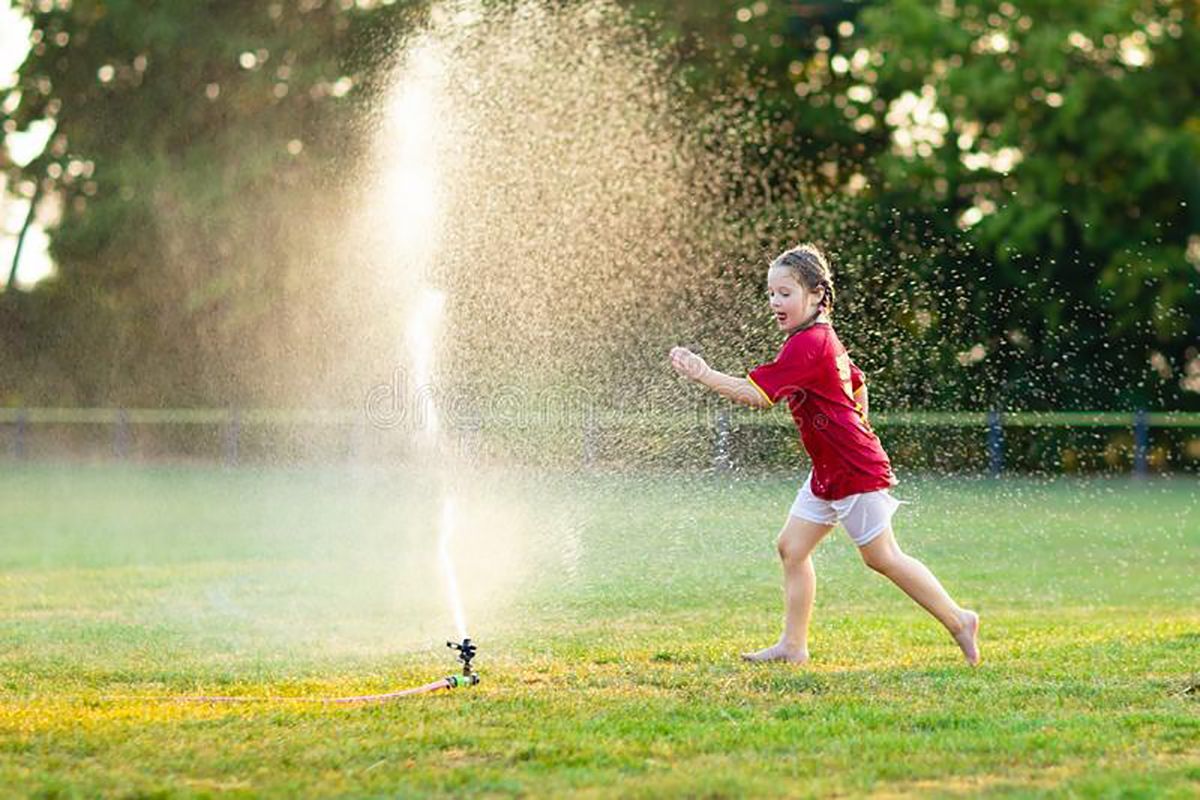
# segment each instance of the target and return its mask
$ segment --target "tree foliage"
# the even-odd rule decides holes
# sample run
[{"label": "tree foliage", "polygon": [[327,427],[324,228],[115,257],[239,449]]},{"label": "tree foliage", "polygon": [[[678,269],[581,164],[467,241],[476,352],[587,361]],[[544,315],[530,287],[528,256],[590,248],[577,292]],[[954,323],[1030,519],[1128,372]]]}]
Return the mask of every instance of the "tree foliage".
[{"label": "tree foliage", "polygon": [[[1200,406],[1200,120],[1194,98],[1200,95],[1200,30],[1195,7],[1178,0],[1125,0],[1116,3],[894,0],[880,3],[740,3],[658,6],[665,41],[675,47],[702,103],[731,94],[752,99],[753,113],[767,128],[762,149],[785,157],[770,173],[775,183],[787,183],[795,172],[844,196],[832,206],[841,231],[805,223],[829,211],[830,203],[800,203],[789,234],[826,233],[851,282],[876,297],[855,297],[852,312],[868,359],[890,349],[897,358],[878,360],[892,397],[915,405],[1059,407]],[[787,218],[794,208],[767,211]]]},{"label": "tree foliage", "polygon": [[[1194,8],[1182,2],[944,2],[936,4],[901,0],[863,12],[863,47],[873,55],[875,80],[866,84],[894,115],[886,125],[895,145],[877,160],[881,202],[917,212],[920,225],[971,244],[970,274],[953,274],[953,282],[978,281],[970,307],[986,357],[974,366],[1001,392],[1078,406],[1096,402],[1175,405],[1184,401],[1187,364],[1196,364],[1200,319],[1200,254],[1195,253],[1200,185],[1200,117],[1193,99],[1200,94],[1200,36]],[[943,263],[927,271],[934,282]]]}]

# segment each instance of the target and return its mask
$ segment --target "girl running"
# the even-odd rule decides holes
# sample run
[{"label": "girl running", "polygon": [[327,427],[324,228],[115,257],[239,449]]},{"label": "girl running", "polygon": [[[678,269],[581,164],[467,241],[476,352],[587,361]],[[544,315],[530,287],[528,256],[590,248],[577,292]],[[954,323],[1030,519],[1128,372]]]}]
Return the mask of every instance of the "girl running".
[{"label": "girl running", "polygon": [[718,372],[686,348],[674,347],[670,354],[672,366],[681,374],[732,401],[758,408],[768,408],[785,397],[813,466],[793,504],[776,543],[784,568],[785,626],[777,644],[742,657],[751,662],[783,661],[798,664],[808,662],[808,627],[815,595],[815,573],[810,553],[839,521],[858,547],[866,566],[886,576],[947,628],[971,666],[979,664],[978,614],[958,606],[926,566],[900,549],[891,527],[891,518],[899,504],[889,491],[897,482],[881,443],[867,421],[868,401],[864,375],[852,361],[830,325],[835,293],[828,261],[817,247],[806,243],[781,254],[770,265],[767,276],[769,306],[779,328],[788,335],[775,360],[752,369],[745,379]]}]

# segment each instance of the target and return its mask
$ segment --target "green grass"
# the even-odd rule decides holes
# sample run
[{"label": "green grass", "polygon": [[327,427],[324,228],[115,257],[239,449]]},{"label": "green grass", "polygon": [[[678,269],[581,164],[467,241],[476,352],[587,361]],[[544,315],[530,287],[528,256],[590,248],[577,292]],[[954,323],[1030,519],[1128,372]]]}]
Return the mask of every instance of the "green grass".
[{"label": "green grass", "polygon": [[[388,690],[423,683],[453,671],[453,659],[440,644],[454,635],[435,554],[442,488],[434,477],[366,470],[164,468],[10,464],[0,469],[0,789],[17,796],[560,796],[968,796],[1197,797],[1200,789],[1200,481],[906,479],[895,527],[902,546],[928,563],[958,601],[981,612],[984,665],[970,670],[944,631],[885,580],[865,568],[840,528],[817,551],[818,592],[808,669],[743,665],[736,653],[771,642],[780,620],[779,574],[772,543],[795,489],[794,479],[455,474],[456,554],[471,633],[480,643],[481,686],[378,706],[344,707],[296,700]],[[171,697],[225,693],[272,700],[239,705],[173,702]]]}]

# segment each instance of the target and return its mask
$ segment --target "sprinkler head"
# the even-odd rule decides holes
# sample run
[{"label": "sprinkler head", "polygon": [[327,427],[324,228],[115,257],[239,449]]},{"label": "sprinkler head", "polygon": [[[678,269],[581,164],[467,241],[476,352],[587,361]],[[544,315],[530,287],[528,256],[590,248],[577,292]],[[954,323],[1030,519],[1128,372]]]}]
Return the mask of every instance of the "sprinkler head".
[{"label": "sprinkler head", "polygon": [[473,675],[471,661],[477,653],[477,646],[468,638],[464,638],[460,644],[452,641],[447,641],[447,647],[452,649],[458,651],[458,659],[463,663],[463,676],[469,676]]}]

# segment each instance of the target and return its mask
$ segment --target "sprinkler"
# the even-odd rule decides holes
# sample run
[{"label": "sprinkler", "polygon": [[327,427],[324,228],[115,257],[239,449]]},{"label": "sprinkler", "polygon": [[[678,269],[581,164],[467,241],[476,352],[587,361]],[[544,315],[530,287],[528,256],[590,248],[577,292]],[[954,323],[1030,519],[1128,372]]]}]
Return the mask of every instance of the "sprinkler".
[{"label": "sprinkler", "polygon": [[227,703],[278,702],[315,702],[346,705],[389,702],[405,697],[433,692],[477,685],[480,679],[470,663],[477,653],[477,646],[467,637],[460,642],[447,641],[447,647],[458,652],[458,660],[462,662],[462,674],[453,674],[430,684],[381,694],[343,697],[287,697],[283,698],[220,696],[144,697],[110,698],[118,700],[156,700],[180,702]]},{"label": "sprinkler", "polygon": [[462,674],[449,676],[445,679],[449,688],[456,688],[460,686],[471,686],[479,683],[479,675],[473,671],[471,663],[477,652],[477,648],[470,638],[465,638],[460,642],[447,641],[447,647],[454,650],[458,651],[458,660],[462,662]]}]

